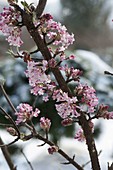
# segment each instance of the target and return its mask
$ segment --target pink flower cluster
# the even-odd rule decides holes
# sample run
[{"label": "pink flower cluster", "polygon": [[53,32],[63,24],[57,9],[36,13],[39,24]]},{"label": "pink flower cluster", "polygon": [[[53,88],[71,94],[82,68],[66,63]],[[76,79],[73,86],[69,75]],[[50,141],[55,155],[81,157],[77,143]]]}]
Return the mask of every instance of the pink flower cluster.
[{"label": "pink flower cluster", "polygon": [[27,122],[29,120],[33,117],[37,117],[40,112],[40,111],[37,107],[34,112],[32,106],[30,106],[30,105],[25,103],[21,103],[18,107],[17,105],[17,110],[18,110],[15,114],[17,117],[16,123],[17,125],[23,122]]},{"label": "pink flower cluster", "polygon": [[68,126],[72,125],[73,121],[73,119],[71,118],[65,118],[67,119],[63,119],[61,123],[63,126]]},{"label": "pink flower cluster", "polygon": [[21,28],[17,26],[18,21],[20,18],[20,14],[16,12],[15,11],[13,8],[9,7],[10,8],[4,8],[3,12],[1,13],[0,14],[0,29],[5,36],[7,36],[7,40],[9,43],[9,45],[11,45],[19,47],[23,44],[23,42],[20,37],[21,35]]},{"label": "pink flower cluster", "polygon": [[111,112],[108,111],[108,107],[109,108],[107,105],[101,104],[99,107],[98,111],[96,115],[97,118],[101,117],[105,119],[113,119],[113,111]]},{"label": "pink flower cluster", "polygon": [[74,34],[70,35],[67,31],[67,28],[66,27],[61,25],[61,23],[58,23],[56,22],[52,19],[51,19],[46,23],[47,25],[47,30],[49,30],[47,34],[48,38],[51,39],[55,39],[54,43],[53,44],[60,47],[58,49],[59,51],[63,51],[68,48],[69,45],[73,44],[74,40],[75,40],[74,38]]},{"label": "pink flower cluster", "polygon": [[60,66],[60,70],[65,72],[66,78],[67,76],[67,81],[74,80],[75,81],[79,81],[79,76],[83,73],[78,69],[74,69],[73,67],[69,68],[68,65],[66,65],[61,67]]},{"label": "pink flower cluster", "polygon": [[81,142],[85,141],[85,137],[82,129],[79,129],[76,134],[74,138]]},{"label": "pink flower cluster", "polygon": [[[82,129],[80,128],[75,135],[75,137],[74,138],[81,142],[85,141],[85,137]],[[89,123],[90,129],[91,127],[92,132],[94,132],[94,125],[92,121],[87,122]]]},{"label": "pink flower cluster", "polygon": [[57,110],[59,115],[64,119],[70,117],[68,116],[77,117],[81,115],[77,112],[77,110],[78,106],[76,105],[77,99],[78,98],[74,97],[70,98],[67,93],[66,93],[61,90],[55,90],[52,97],[54,101],[55,100],[57,101],[55,102],[59,104],[56,104],[55,103],[56,109]]},{"label": "pink flower cluster", "polygon": [[41,117],[40,122],[40,126],[44,131],[48,132],[50,128],[51,124],[51,123],[50,119],[43,117]]},{"label": "pink flower cluster", "polygon": [[44,60],[40,63],[41,62],[28,61],[27,69],[25,75],[26,73],[26,75],[29,79],[29,83],[31,87],[32,87],[31,92],[32,93],[35,95],[44,95],[44,93],[48,91],[52,91],[55,86],[54,87],[54,83],[53,85],[50,78],[50,75],[46,75],[45,72],[47,68],[48,63],[46,62],[48,61]]},{"label": "pink flower cluster", "polygon": [[48,148],[48,153],[50,154],[54,154],[52,153],[58,152],[59,148],[56,146],[54,145]]},{"label": "pink flower cluster", "polygon": [[[61,25],[61,23],[55,22],[50,14],[44,14],[41,18],[40,22],[40,26],[39,28],[40,32],[42,32],[46,33],[46,34],[48,38],[48,39],[53,40],[54,40],[53,45],[57,46],[58,48],[57,47],[57,52],[59,51],[63,51],[68,48],[69,45],[73,44],[74,40],[75,42],[74,35],[75,34],[71,34],[71,35],[67,32],[67,28],[66,27]],[[35,25],[37,25],[36,22]],[[38,23],[39,25],[39,20]]]},{"label": "pink flower cluster", "polygon": [[[86,104],[88,108],[88,113],[93,113],[95,109],[95,108],[98,104],[98,99],[95,93],[96,92],[94,88],[92,87],[87,86],[89,85],[85,85],[79,84],[77,88],[76,89],[77,96],[79,96],[81,98],[80,103],[80,104],[84,104],[82,105]],[[81,108],[82,110],[82,107]]]}]

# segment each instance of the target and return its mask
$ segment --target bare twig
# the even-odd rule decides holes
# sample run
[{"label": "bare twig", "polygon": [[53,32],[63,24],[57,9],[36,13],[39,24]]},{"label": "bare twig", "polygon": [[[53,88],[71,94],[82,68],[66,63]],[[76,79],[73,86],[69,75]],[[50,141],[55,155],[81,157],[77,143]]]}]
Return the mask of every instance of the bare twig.
[{"label": "bare twig", "polygon": [[38,48],[37,50],[33,51],[30,52],[31,55],[40,51],[39,50]]},{"label": "bare twig", "polygon": [[9,114],[0,106],[0,109],[5,116],[9,119],[10,123],[12,123],[13,126],[17,132],[18,136],[19,139],[20,137],[20,132],[15,122]]},{"label": "bare twig", "polygon": [[[10,169],[11,170],[16,170],[17,169],[15,165],[14,167],[13,161],[12,163],[11,157],[8,150],[6,144],[5,146],[1,148],[3,154],[8,165]],[[2,140],[0,136],[0,145],[4,145],[4,144]]]},{"label": "bare twig", "polygon": [[[83,168],[88,165],[91,161],[90,159],[89,161],[88,161],[84,164],[82,166]],[[100,155],[102,151],[103,150],[101,150],[98,155],[99,157]]]},{"label": "bare twig", "polygon": [[108,170],[113,170],[113,162],[110,166],[108,162]]},{"label": "bare twig", "polygon": [[22,149],[21,152],[26,160],[31,169],[32,170],[33,170],[33,167],[31,163],[26,156],[23,151]]},{"label": "bare twig", "polygon": [[21,138],[17,137],[16,139],[11,142],[7,144],[4,144],[0,145],[1,148],[5,146],[8,146],[6,147],[10,146],[15,143]]},{"label": "bare twig", "polygon": [[113,76],[113,73],[106,71],[104,71],[104,75],[105,74]]},{"label": "bare twig", "polygon": [[[59,149],[58,148],[58,153],[64,157],[67,161],[69,161],[68,165],[69,164],[71,164],[79,170],[83,170],[83,169],[78,163],[74,161],[74,155],[73,158],[69,157],[63,150]],[[42,141],[45,141],[43,142],[51,146],[55,146],[55,144],[46,138],[45,138],[38,133],[34,134],[31,134],[27,136],[25,136],[25,140],[28,139],[34,138],[33,137],[38,139]]]},{"label": "bare twig", "polygon": [[3,93],[8,103],[12,109],[15,114],[16,110],[14,106],[8,96],[3,86],[4,85],[0,85],[1,90]]},{"label": "bare twig", "polygon": [[13,127],[13,125],[11,124],[0,123],[0,126],[7,127]]}]

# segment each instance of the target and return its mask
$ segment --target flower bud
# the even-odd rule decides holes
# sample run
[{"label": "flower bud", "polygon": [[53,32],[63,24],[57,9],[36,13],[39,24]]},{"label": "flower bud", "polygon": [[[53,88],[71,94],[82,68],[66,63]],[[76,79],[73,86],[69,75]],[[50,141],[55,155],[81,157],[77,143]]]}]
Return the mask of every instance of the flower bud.
[{"label": "flower bud", "polygon": [[54,145],[49,148],[48,149],[49,154],[53,154],[54,152],[58,152],[58,147]]},{"label": "flower bud", "polygon": [[51,122],[48,118],[42,117],[41,116],[40,122],[40,126],[43,130],[48,132],[50,128],[51,124]]},{"label": "flower bud", "polygon": [[67,118],[63,120],[62,120],[61,124],[64,126],[68,126],[72,125],[73,121],[73,119],[71,118]]},{"label": "flower bud", "polygon": [[11,127],[7,127],[9,128],[6,128],[7,132],[9,132],[9,134],[13,136],[17,136],[18,135],[15,129]]}]

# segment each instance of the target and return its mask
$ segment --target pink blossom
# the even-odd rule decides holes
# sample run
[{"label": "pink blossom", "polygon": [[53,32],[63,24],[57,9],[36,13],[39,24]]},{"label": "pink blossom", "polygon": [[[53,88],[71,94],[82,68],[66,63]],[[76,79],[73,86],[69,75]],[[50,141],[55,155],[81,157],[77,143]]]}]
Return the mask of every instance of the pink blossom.
[{"label": "pink blossom", "polygon": [[54,145],[48,148],[49,155],[50,154],[52,154],[59,151],[57,150],[60,149],[56,146]]},{"label": "pink blossom", "polygon": [[68,79],[66,80],[70,81],[69,80],[73,81],[71,80],[78,81],[79,81],[80,78],[78,77],[83,73],[78,69],[74,69],[73,67],[69,68],[68,65],[66,65],[61,67],[60,66],[60,70],[65,72],[65,74]]},{"label": "pink blossom", "polygon": [[9,43],[9,45],[11,45],[19,47],[23,44],[23,42],[20,37],[21,35],[21,28],[17,26],[18,21],[20,20],[20,16],[19,12],[15,11],[14,8],[10,7],[8,8],[4,8],[3,12],[0,15],[0,29],[5,36],[7,36],[7,38],[6,38]]},{"label": "pink blossom", "polygon": [[70,55],[69,58],[71,60],[73,60],[77,57],[74,55]]},{"label": "pink blossom", "polygon": [[54,68],[57,64],[56,60],[53,58],[52,59],[48,61],[49,67]]},{"label": "pink blossom", "polygon": [[85,137],[82,129],[79,129],[74,138],[81,142],[85,141]]},{"label": "pink blossom", "polygon": [[67,118],[63,120],[62,120],[61,124],[64,126],[68,126],[72,125],[73,121],[73,119],[71,118]]},{"label": "pink blossom", "polygon": [[[68,48],[69,45],[73,44],[74,40],[75,40],[74,38],[74,34],[71,34],[71,35],[67,32],[67,28],[66,27],[61,25],[61,23],[57,22],[54,21],[52,17],[48,14],[49,17],[44,17],[44,16],[48,15],[46,13],[45,15],[44,14],[40,20],[40,27],[38,28],[40,32],[40,33],[44,31],[44,32],[46,31],[47,38],[51,40],[54,40],[53,45],[57,46],[57,51],[62,51],[63,49],[63,51]],[[35,25],[37,25],[36,23]]]},{"label": "pink blossom", "polygon": [[[61,25],[61,23],[58,23],[54,21],[52,19],[48,21],[47,24],[47,29],[50,30],[47,35],[49,39],[53,39],[55,36],[55,40],[53,44],[57,46],[59,45],[59,47],[64,47],[64,49],[67,49],[68,46],[72,44],[73,44],[74,40],[74,34],[70,35],[67,31],[67,28],[66,27]],[[56,35],[55,33],[56,31]],[[54,37],[53,35],[54,33]]]},{"label": "pink blossom", "polygon": [[45,60],[43,60],[42,63],[38,62],[30,61],[28,61],[28,67],[27,65],[26,75],[29,79],[29,83],[31,87],[32,87],[31,92],[32,93],[35,95],[44,95],[44,94],[47,90],[52,91],[55,86],[56,85],[52,83],[50,77],[50,75],[46,75],[45,70],[46,72],[47,66],[47,61]]},{"label": "pink blossom", "polygon": [[108,111],[108,107],[109,108],[107,105],[101,104],[99,107],[98,111],[96,115],[97,118],[101,117],[105,119],[113,119],[113,111],[111,112]]},{"label": "pink blossom", "polygon": [[43,96],[43,101],[45,101],[45,102],[49,101],[49,96],[47,95],[45,96]]},{"label": "pink blossom", "polygon": [[76,105],[77,99],[78,98],[74,97],[70,98],[67,93],[66,93],[61,90],[54,90],[53,97],[52,95],[53,100],[56,100],[56,105],[55,103],[56,111],[57,109],[59,115],[64,119],[70,117],[68,116],[77,117],[81,115],[77,112],[77,110],[78,106]]},{"label": "pink blossom", "polygon": [[84,104],[82,105],[86,104],[88,109],[88,113],[90,113],[94,112],[95,108],[98,104],[98,99],[95,93],[96,92],[94,88],[92,87],[87,86],[89,85],[85,85],[79,84],[77,88],[76,87],[76,92],[78,96],[80,96],[79,102],[81,103],[79,104]]},{"label": "pink blossom", "polygon": [[30,106],[30,105],[25,103],[21,103],[17,108],[18,111],[14,114],[18,117],[17,118],[16,123],[17,125],[23,122],[25,122],[29,120],[33,117],[37,117],[40,112],[40,111],[37,107],[34,112],[32,106]]},{"label": "pink blossom", "polygon": [[41,117],[40,122],[40,126],[43,130],[48,132],[50,128],[51,124],[51,123],[50,119],[43,117]]}]

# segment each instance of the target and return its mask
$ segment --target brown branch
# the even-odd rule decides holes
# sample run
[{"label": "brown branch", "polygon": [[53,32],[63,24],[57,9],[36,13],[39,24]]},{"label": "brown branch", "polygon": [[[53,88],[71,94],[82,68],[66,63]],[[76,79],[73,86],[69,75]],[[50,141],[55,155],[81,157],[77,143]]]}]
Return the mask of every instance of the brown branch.
[{"label": "brown branch", "polygon": [[39,0],[39,2],[36,8],[36,11],[35,9],[37,19],[41,16],[43,12],[47,2],[47,0]]},{"label": "brown branch", "polygon": [[16,139],[11,142],[7,144],[1,144],[0,146],[1,148],[5,146],[8,147],[17,142],[20,138],[18,136]]},{"label": "brown branch", "polygon": [[100,170],[100,166],[99,163],[97,150],[95,144],[95,143],[91,129],[85,115],[85,113],[81,113],[80,117],[79,118],[79,122],[83,130],[85,138],[86,138],[86,142],[88,149],[92,165],[92,169],[95,170]]},{"label": "brown branch", "polygon": [[110,166],[108,162],[108,170],[113,170],[113,164],[112,162]]},{"label": "brown branch", "polygon": [[[59,148],[58,151],[58,153],[62,156],[67,160],[70,162],[67,164],[71,164],[79,170],[83,170],[83,169],[78,163],[74,161],[74,159],[69,157],[63,150]],[[33,138],[33,137],[38,139],[42,141],[45,141],[43,142],[51,146],[54,146],[55,144],[46,138],[45,138],[39,134],[37,133],[33,134],[31,134],[27,136],[25,136],[23,140],[27,140]]]},{"label": "brown branch", "polygon": [[8,96],[3,86],[4,85],[0,85],[1,90],[5,97],[9,105],[15,114],[16,110],[14,106]]},{"label": "brown branch", "polygon": [[10,122],[10,124],[11,122],[16,131],[18,135],[18,138],[20,138],[20,132],[15,122],[9,114],[0,106],[0,109],[2,112],[7,118]]},{"label": "brown branch", "polygon": [[32,164],[31,163],[26,156],[22,150],[21,151],[21,152],[25,158],[27,162],[31,169],[32,170],[33,170]]},{"label": "brown branch", "polygon": [[[11,157],[7,148],[7,146],[5,146],[1,148],[3,154],[8,165],[10,169],[11,170],[16,170],[17,169],[15,165],[14,167],[13,161],[12,163]],[[3,141],[2,140],[0,136],[0,145],[4,145]]]},{"label": "brown branch", "polygon": [[104,71],[104,74],[113,76],[113,73],[106,71]]}]

